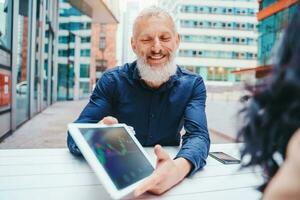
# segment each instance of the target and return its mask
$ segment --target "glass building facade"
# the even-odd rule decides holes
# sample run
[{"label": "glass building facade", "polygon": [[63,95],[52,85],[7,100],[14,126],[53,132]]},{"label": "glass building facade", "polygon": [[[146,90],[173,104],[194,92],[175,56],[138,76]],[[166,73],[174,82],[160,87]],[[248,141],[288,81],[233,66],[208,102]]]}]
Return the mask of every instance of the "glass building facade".
[{"label": "glass building facade", "polygon": [[56,37],[57,25],[58,1],[42,0],[30,1],[32,0],[0,0],[0,140],[32,117],[56,101],[56,93],[54,80],[56,80],[56,52]]},{"label": "glass building facade", "polygon": [[72,6],[64,0],[59,0],[59,20],[58,43],[58,83],[57,94],[58,100],[74,100],[88,98],[91,92],[90,75],[91,51],[91,19]]},{"label": "glass building facade", "polygon": [[[116,8],[109,2],[100,2],[96,6],[92,7],[89,0],[0,0],[0,142],[27,121],[46,108],[58,100],[65,99],[87,98],[91,89],[90,84],[90,79],[91,31],[92,22],[90,18],[87,20],[82,19],[82,14],[68,3],[79,4],[78,8],[84,11],[88,7],[94,23],[117,23],[115,12],[109,8]],[[101,17],[91,14],[95,12],[101,12]],[[60,3],[65,5],[60,10]]]},{"label": "glass building facade", "polygon": [[[272,50],[276,42],[279,41],[283,34],[283,30],[287,25],[291,18],[295,12],[296,8],[296,1],[285,0],[285,4],[279,4],[283,1],[271,0],[263,0],[260,4],[260,11],[258,14],[258,18],[260,15],[260,13],[264,13],[264,16],[261,18],[259,18],[259,34],[258,43],[259,47],[258,56],[260,65],[267,65],[272,64],[271,56],[273,51]],[[276,5],[277,10],[273,9]]]}]

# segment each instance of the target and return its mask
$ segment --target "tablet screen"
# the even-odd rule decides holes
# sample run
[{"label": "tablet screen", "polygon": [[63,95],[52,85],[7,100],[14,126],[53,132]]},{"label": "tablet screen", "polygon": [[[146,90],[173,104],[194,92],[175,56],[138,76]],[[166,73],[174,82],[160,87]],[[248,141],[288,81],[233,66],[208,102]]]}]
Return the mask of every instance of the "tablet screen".
[{"label": "tablet screen", "polygon": [[124,188],[150,175],[154,170],[152,166],[138,147],[133,140],[127,131],[124,127],[105,127],[101,128],[78,128],[95,154],[97,158],[108,174],[116,186],[119,190]]}]

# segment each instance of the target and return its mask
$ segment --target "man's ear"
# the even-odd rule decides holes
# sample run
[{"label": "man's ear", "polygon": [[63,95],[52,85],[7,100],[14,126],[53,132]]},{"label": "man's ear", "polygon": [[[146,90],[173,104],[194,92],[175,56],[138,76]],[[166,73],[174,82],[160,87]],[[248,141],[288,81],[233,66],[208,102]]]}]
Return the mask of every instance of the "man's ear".
[{"label": "man's ear", "polygon": [[176,35],[176,44],[177,50],[179,48],[180,40],[180,36],[177,32]]},{"label": "man's ear", "polygon": [[133,37],[131,37],[131,45],[132,49],[134,52],[135,54],[136,52],[136,43]]}]

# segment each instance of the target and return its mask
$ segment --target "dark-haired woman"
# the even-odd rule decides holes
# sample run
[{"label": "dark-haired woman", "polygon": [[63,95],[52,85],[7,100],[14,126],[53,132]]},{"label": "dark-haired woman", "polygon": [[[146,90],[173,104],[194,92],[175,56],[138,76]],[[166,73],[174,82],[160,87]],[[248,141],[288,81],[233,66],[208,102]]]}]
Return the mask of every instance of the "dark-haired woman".
[{"label": "dark-haired woman", "polygon": [[300,150],[300,128],[296,133],[291,139],[288,145],[286,157],[285,161],[276,174],[274,178],[270,182],[264,193],[264,200],[300,200],[300,158],[299,154]]},{"label": "dark-haired woman", "polygon": [[[288,154],[294,155],[287,159],[287,146],[291,138],[296,132],[300,126],[300,32],[300,3],[298,1],[297,10],[294,16],[285,32],[278,54],[276,63],[274,64],[271,76],[266,82],[265,86],[253,90],[253,96],[249,100],[246,107],[241,111],[244,123],[239,132],[239,137],[243,138],[245,142],[245,146],[242,152],[242,156],[250,155],[251,159],[245,166],[251,166],[258,165],[262,167],[266,173],[267,178],[265,184],[260,187],[260,191],[264,191],[272,178],[277,172],[283,161],[284,163],[281,171],[286,172],[283,174],[290,174],[286,171],[287,166],[295,165],[297,157],[293,154],[300,154],[299,147],[297,152],[294,150]],[[282,190],[289,185],[284,182],[280,183],[276,177],[270,186],[278,185],[282,184]],[[298,184],[298,194],[300,190],[299,184],[300,182],[300,169],[298,164],[298,172],[294,174]],[[296,143],[296,147],[290,149],[297,149],[297,144],[299,145],[300,136],[294,138],[292,144]],[[282,177],[282,172],[278,172],[277,177]],[[288,196],[280,199],[290,199]],[[270,189],[265,190],[275,193]]]}]

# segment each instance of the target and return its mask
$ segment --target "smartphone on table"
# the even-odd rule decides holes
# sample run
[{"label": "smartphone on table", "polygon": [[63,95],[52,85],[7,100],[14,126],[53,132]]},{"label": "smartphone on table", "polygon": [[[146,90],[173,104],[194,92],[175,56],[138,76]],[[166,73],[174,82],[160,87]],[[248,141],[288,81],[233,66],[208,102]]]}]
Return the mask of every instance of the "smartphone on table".
[{"label": "smartphone on table", "polygon": [[209,155],[213,158],[224,164],[239,164],[241,161],[223,152],[210,152]]}]

